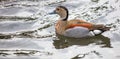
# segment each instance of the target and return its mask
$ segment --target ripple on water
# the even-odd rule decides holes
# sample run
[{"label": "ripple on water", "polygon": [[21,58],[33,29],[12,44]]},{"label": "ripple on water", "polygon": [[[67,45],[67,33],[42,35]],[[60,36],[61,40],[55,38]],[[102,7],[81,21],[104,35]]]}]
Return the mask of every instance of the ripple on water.
[{"label": "ripple on water", "polygon": [[[119,55],[120,46],[119,48],[120,42],[119,37],[120,39],[120,33],[119,28],[120,30],[119,12],[120,6],[119,8],[120,1],[118,0],[81,0],[77,1],[73,0],[69,1],[70,0],[33,0],[9,0],[0,2],[0,59],[25,59],[119,59],[120,53]],[[109,31],[105,32],[101,35],[96,36],[92,37],[80,38],[79,39],[61,36],[62,35],[56,35],[55,32],[54,25],[58,17],[57,15],[49,15],[47,14],[58,6],[59,5],[63,5],[67,7],[68,7],[69,11],[70,11],[69,18],[79,18],[84,19],[87,21],[95,23],[101,23],[112,27],[113,28]]]}]

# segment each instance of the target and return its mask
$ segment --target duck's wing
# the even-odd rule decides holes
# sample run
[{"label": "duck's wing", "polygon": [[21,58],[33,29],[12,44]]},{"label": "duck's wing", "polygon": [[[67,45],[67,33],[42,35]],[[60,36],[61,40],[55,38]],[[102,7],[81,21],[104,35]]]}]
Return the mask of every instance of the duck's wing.
[{"label": "duck's wing", "polygon": [[82,20],[72,20],[68,21],[68,24],[67,29],[77,27],[84,27],[89,29],[90,30],[94,29],[93,28],[93,24]]},{"label": "duck's wing", "polygon": [[95,24],[91,23],[81,20],[72,20],[68,21],[68,24],[67,29],[77,27],[84,27],[89,29],[90,30],[100,30],[104,32],[105,31],[109,30],[111,27],[108,27],[102,24]]},{"label": "duck's wing", "polygon": [[[93,36],[98,34],[101,34],[101,33],[110,29],[110,27],[106,27],[106,26],[104,26],[103,24],[98,24],[96,25],[96,24],[93,24],[82,20],[70,20],[70,21],[68,21],[68,25],[64,34],[65,36],[69,36],[69,37],[76,37],[76,38],[85,37],[85,36]],[[100,30],[99,33],[96,34],[96,33],[93,33],[93,32],[96,32],[96,31],[93,30]],[[92,30],[92,31],[91,31]],[[98,32],[98,31],[97,32]]]}]

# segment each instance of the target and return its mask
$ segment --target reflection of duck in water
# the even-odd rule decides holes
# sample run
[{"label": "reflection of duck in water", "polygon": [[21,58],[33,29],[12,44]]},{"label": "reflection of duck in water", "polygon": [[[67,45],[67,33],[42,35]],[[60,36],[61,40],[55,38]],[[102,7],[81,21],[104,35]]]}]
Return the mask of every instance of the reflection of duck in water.
[{"label": "reflection of duck in water", "polygon": [[79,38],[80,39],[67,37],[61,35],[57,35],[57,36],[59,40],[54,40],[54,43],[53,43],[56,49],[59,49],[68,47],[74,45],[86,46],[90,44],[95,43],[97,45],[102,45],[102,47],[107,47],[111,48],[110,39],[101,35],[98,35],[93,37]]},{"label": "reflection of duck in water", "polygon": [[110,27],[107,27],[102,24],[94,24],[78,19],[72,19],[74,20],[67,21],[68,17],[68,9],[66,7],[62,6],[58,6],[54,12],[50,13],[51,14],[57,14],[61,17],[60,18],[57,22],[55,27],[57,35],[58,34],[63,35],[69,37],[73,37],[77,38],[89,36],[95,36],[93,35],[92,35],[90,31],[96,30],[100,30],[99,33],[97,33],[95,34],[100,34],[102,32],[106,31],[110,29]]}]

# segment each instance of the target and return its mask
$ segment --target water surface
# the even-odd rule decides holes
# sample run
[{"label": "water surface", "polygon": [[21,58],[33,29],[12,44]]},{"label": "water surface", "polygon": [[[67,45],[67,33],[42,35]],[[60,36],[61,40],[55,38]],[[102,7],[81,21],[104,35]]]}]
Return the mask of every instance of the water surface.
[{"label": "water surface", "polygon": [[[120,38],[120,15],[119,17],[120,9],[120,1],[118,0],[81,0],[77,1],[73,0],[39,0],[6,0],[4,1],[0,1],[0,59],[47,59],[120,59]],[[49,15],[48,13],[54,10],[58,5],[61,5],[66,6],[69,10],[69,19],[78,18],[82,19],[89,22],[104,24],[112,27],[111,30],[105,32],[100,35],[94,36],[95,37],[75,38],[66,37],[59,35],[55,34],[55,31],[54,26],[59,16],[57,15]]]}]

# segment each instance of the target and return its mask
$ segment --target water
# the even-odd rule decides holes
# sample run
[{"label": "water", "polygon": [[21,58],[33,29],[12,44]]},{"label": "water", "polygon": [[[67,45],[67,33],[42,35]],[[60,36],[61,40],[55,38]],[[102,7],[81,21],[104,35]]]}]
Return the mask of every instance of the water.
[{"label": "water", "polygon": [[[0,59],[47,59],[120,59],[120,38],[120,18],[119,14],[120,12],[120,1],[118,0],[77,0],[79,1],[71,0],[39,0],[8,0],[2,1],[0,0]],[[99,35],[92,37],[78,38],[80,39],[65,37],[60,35],[56,35],[55,33],[54,26],[59,16],[57,15],[48,15],[47,13],[51,12],[52,11],[59,5],[61,5],[65,6],[69,9],[70,15],[69,14],[69,19],[78,18],[83,19],[89,22],[104,24],[112,27],[110,31],[107,31]]]}]

